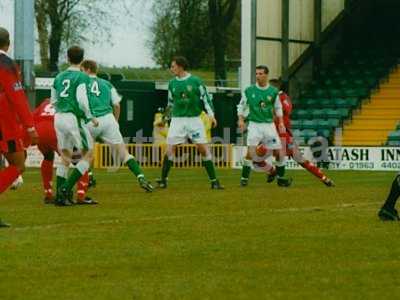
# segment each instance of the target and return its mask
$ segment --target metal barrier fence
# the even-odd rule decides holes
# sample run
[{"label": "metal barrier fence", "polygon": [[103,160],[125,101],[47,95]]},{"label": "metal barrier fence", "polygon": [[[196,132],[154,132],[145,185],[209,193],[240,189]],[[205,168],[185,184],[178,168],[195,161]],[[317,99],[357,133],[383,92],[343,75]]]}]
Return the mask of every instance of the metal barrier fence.
[{"label": "metal barrier fence", "polygon": [[[143,168],[160,168],[162,164],[163,158],[166,151],[166,145],[142,144],[127,144],[127,149],[138,161]],[[174,161],[174,167],[183,168],[197,168],[202,167],[202,163],[201,156],[198,152],[196,146],[192,144],[186,144],[184,145],[179,145],[177,149]],[[233,144],[213,144],[209,147],[212,154],[212,160],[217,168],[232,168],[233,164]],[[119,162],[115,162],[113,152],[109,145],[103,144],[95,144],[95,151],[94,168],[113,168],[121,166]]]}]

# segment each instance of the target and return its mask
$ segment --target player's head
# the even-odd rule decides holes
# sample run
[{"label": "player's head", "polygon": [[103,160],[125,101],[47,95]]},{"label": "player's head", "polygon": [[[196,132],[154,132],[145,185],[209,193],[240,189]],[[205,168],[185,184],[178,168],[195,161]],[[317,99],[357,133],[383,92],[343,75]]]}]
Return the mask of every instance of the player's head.
[{"label": "player's head", "polygon": [[98,67],[96,62],[92,60],[84,60],[81,64],[81,70],[90,75],[96,75],[98,70]]},{"label": "player's head", "polygon": [[10,38],[9,33],[5,28],[1,27],[0,28],[0,49],[4,51],[8,51],[10,44]]},{"label": "player's head", "polygon": [[283,89],[282,88],[282,81],[279,79],[274,78],[274,79],[269,80],[269,84],[275,87],[279,90]]},{"label": "player's head", "polygon": [[264,86],[266,85],[268,81],[268,77],[269,71],[268,67],[264,65],[260,65],[256,67],[256,80],[259,85]]},{"label": "player's head", "polygon": [[188,62],[186,58],[182,56],[176,56],[172,59],[170,69],[173,74],[177,76],[181,75],[182,74],[187,70],[188,66]]},{"label": "player's head", "polygon": [[71,64],[75,65],[79,65],[82,61],[84,57],[84,49],[78,46],[73,46],[69,48],[67,52],[68,60]]}]

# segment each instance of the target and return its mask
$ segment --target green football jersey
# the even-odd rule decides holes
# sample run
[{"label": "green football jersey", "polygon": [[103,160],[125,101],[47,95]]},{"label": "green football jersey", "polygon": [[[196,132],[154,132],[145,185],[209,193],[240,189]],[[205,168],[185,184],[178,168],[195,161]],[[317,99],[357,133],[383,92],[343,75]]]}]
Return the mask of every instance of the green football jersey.
[{"label": "green football jersey", "polygon": [[111,83],[106,80],[96,77],[90,77],[89,81],[88,92],[89,104],[91,112],[95,117],[100,117],[108,114],[113,112],[113,105],[119,103],[119,96],[116,92],[112,93],[113,90],[115,90]]},{"label": "green football jersey", "polygon": [[189,74],[183,78],[174,78],[169,82],[168,91],[168,95],[169,105],[172,106],[172,117],[196,117],[200,115],[204,108],[210,116],[214,116],[211,98],[202,82],[198,77]]},{"label": "green football jersey", "polygon": [[242,99],[238,107],[238,113],[240,114],[247,110],[248,114],[247,119],[250,121],[258,123],[272,123],[274,119],[274,114],[275,102],[277,98],[279,91],[274,86],[269,86],[265,89],[261,88],[256,85],[252,85],[244,91]]},{"label": "green football jersey", "polygon": [[53,86],[55,93],[55,100],[54,104],[56,113],[72,113],[79,117],[85,117],[85,114],[80,107],[78,99],[78,88],[80,85],[84,85],[86,89],[89,82],[89,77],[84,73],[74,68],[70,68],[65,71],[58,74],[54,81]]}]

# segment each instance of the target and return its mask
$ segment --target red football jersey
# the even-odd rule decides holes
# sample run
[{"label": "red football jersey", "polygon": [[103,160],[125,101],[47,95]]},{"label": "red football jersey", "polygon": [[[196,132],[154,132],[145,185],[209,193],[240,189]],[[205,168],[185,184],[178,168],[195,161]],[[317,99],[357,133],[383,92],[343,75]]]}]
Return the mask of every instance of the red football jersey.
[{"label": "red football jersey", "polygon": [[29,108],[28,102],[22,84],[18,68],[11,58],[10,58],[2,52],[0,52],[0,130],[2,134],[2,140],[8,140],[15,139],[18,135],[20,131],[19,125],[22,124],[24,128],[32,128],[34,124],[33,118]]},{"label": "red football jersey", "polygon": [[33,112],[34,117],[35,125],[39,138],[38,149],[44,154],[50,152],[57,151],[57,139],[55,130],[54,125],[54,120],[55,110],[53,105],[51,104],[49,99],[45,99]]},{"label": "red football jersey", "polygon": [[[290,118],[292,111],[292,105],[290,97],[285,93],[284,92],[280,92],[279,94],[279,98],[281,102],[282,105],[283,117],[284,124],[286,129],[289,130],[291,129],[291,122]],[[278,123],[276,119],[275,122],[277,127],[278,127]]]},{"label": "red football jersey", "polygon": [[45,99],[34,111],[33,113],[35,124],[40,122],[43,121],[49,121],[54,122],[55,109],[53,105],[51,104],[49,99]]}]

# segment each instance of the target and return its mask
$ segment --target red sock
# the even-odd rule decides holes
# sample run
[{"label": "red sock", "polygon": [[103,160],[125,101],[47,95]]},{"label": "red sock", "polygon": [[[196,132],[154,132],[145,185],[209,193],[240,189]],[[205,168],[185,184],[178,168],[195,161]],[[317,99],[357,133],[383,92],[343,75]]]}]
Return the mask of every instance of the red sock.
[{"label": "red sock", "polygon": [[52,188],[53,167],[53,161],[51,160],[43,160],[41,164],[41,173],[43,186],[45,190],[51,190]]},{"label": "red sock", "polygon": [[310,162],[309,161],[305,161],[305,162],[301,164],[303,168],[304,168],[314,175],[320,179],[324,179],[322,178],[326,177],[320,169],[316,166]]},{"label": "red sock", "polygon": [[87,171],[79,180],[77,184],[77,189],[78,199],[80,200],[84,200],[86,193],[88,189],[89,183],[89,175]]},{"label": "red sock", "polygon": [[11,165],[1,171],[0,172],[0,193],[3,193],[18,177],[21,174],[15,165]]}]

